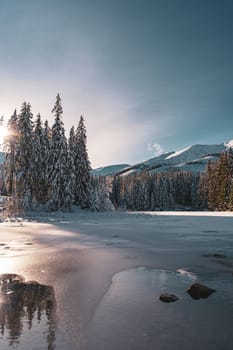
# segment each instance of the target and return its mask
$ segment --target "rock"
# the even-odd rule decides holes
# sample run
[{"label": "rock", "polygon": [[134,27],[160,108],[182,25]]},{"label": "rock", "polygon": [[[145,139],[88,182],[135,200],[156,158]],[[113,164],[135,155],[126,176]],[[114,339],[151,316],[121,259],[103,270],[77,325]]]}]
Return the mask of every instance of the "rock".
[{"label": "rock", "polygon": [[226,258],[226,255],[218,253],[213,253],[215,254],[204,254],[204,257],[215,258],[223,259]]},{"label": "rock", "polygon": [[180,299],[175,295],[167,293],[164,293],[160,295],[159,300],[167,303],[172,302],[174,302]]},{"label": "rock", "polygon": [[113,234],[112,237],[114,238],[118,238],[120,236],[117,234]]},{"label": "rock", "polygon": [[202,285],[198,283],[195,283],[191,285],[187,291],[187,293],[194,299],[207,298],[213,293],[217,291],[206,286]]},{"label": "rock", "polygon": [[212,255],[214,256],[212,257],[217,258],[226,258],[226,256],[222,254],[216,253]]}]

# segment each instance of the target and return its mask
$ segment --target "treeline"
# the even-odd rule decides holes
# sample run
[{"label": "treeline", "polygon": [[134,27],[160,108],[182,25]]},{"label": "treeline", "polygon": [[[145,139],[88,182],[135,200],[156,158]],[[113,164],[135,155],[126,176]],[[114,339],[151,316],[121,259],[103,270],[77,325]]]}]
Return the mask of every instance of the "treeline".
[{"label": "treeline", "polygon": [[221,154],[219,158],[216,162],[209,162],[206,169],[205,173],[201,174],[200,179],[199,188],[200,208],[204,209],[224,211],[228,210],[233,211],[233,153],[231,149],[230,150]]},{"label": "treeline", "polygon": [[196,173],[183,171],[158,173],[147,171],[126,176],[120,175],[110,178],[92,176],[90,163],[87,150],[87,139],[84,118],[80,117],[77,128],[71,127],[67,140],[62,118],[63,114],[61,99],[58,93],[52,112],[54,116],[54,122],[51,128],[46,120],[43,124],[39,113],[33,121],[30,103],[23,103],[19,114],[15,111],[8,122],[8,135],[5,141],[5,161],[0,174],[0,189],[3,194],[7,194],[11,199],[12,208],[19,210],[45,209],[52,210],[70,210],[73,204],[84,209],[98,211],[111,210],[117,208],[142,211],[151,210],[175,210],[179,209],[200,210],[233,210],[233,154],[231,150],[222,153],[217,161],[208,163],[205,173]]},{"label": "treeline", "polygon": [[213,162],[208,162],[206,171],[202,173],[196,173],[183,171],[175,172],[163,172],[159,173],[143,172],[139,174],[124,176],[115,176],[113,183],[112,198],[115,207],[141,211],[146,210],[174,210],[178,209],[201,210],[221,210],[219,211],[233,210],[233,152],[230,150],[222,153],[217,161]]},{"label": "treeline", "polygon": [[148,210],[175,210],[178,206],[183,207],[188,207],[196,210],[199,206],[198,192],[200,175],[195,173],[178,171],[180,172],[165,172],[157,173],[143,172],[139,174],[124,176],[116,176],[113,181],[112,200],[116,207],[139,211]]},{"label": "treeline", "polygon": [[43,125],[40,114],[37,115],[34,122],[30,103],[23,103],[19,114],[15,111],[8,122],[8,135],[5,142],[4,184],[6,193],[11,199],[11,204],[14,209],[19,209],[28,210],[41,208],[51,210],[69,210],[73,204],[85,209],[89,209],[98,211],[110,207],[111,203],[107,192],[103,197],[102,192],[104,185],[104,180],[96,178],[94,181],[91,175],[91,167],[87,150],[87,141],[86,130],[83,117],[81,115],[77,128],[71,127],[69,135],[66,139],[64,126],[62,118],[63,112],[61,99],[58,93],[52,112],[54,116],[54,124],[50,127],[47,120]]}]

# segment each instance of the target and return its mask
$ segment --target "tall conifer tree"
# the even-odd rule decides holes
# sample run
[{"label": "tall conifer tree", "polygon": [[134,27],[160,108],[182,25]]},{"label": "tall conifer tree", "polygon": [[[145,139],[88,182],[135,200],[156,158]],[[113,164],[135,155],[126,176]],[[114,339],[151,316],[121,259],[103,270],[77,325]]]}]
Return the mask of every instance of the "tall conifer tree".
[{"label": "tall conifer tree", "polygon": [[16,109],[13,114],[10,118],[7,125],[8,129],[8,134],[5,140],[4,147],[5,153],[4,172],[5,182],[7,193],[10,197],[12,195],[14,190],[15,174],[15,170],[16,154],[18,137],[17,114]]},{"label": "tall conifer tree", "polygon": [[53,115],[54,113],[55,121],[52,127],[51,147],[50,151],[49,168],[50,195],[50,201],[49,205],[50,209],[55,210],[65,209],[65,208],[69,207],[71,200],[71,191],[68,185],[69,170],[67,162],[68,151],[67,148],[67,141],[65,135],[64,125],[62,119],[63,110],[60,96],[57,94],[54,108],[52,110]]},{"label": "tall conifer tree", "polygon": [[50,188],[49,183],[49,165],[51,146],[51,130],[49,126],[47,119],[44,124],[44,126],[42,130],[42,141],[41,148],[42,168],[42,175],[43,183],[41,186],[41,199],[43,204],[47,204],[47,200],[48,202]]},{"label": "tall conifer tree", "polygon": [[16,168],[16,205],[20,208],[30,209],[32,198],[32,192],[33,164],[32,160],[34,156],[32,151],[33,149],[32,139],[33,131],[33,125],[32,118],[31,107],[29,103],[24,102],[22,106],[21,111],[18,118],[18,138],[16,160],[15,164]]},{"label": "tall conifer tree", "polygon": [[34,156],[32,160],[33,164],[33,185],[32,183],[33,191],[33,196],[37,203],[42,203],[41,189],[43,184],[44,171],[42,162],[43,162],[42,148],[43,138],[43,130],[40,113],[38,114],[36,119],[33,138],[33,148]]},{"label": "tall conifer tree", "polygon": [[75,203],[82,208],[90,208],[90,201],[91,189],[90,180],[91,182],[90,172],[91,168],[87,150],[87,141],[86,130],[83,116],[81,115],[78,126],[76,132],[75,139],[76,137],[75,157],[74,161],[75,169]]}]

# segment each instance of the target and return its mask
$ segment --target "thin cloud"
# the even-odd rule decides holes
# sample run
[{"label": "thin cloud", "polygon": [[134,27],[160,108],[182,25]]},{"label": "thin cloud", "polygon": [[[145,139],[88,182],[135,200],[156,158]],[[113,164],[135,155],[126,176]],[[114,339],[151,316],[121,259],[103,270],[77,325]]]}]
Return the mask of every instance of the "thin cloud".
[{"label": "thin cloud", "polygon": [[163,152],[164,154],[164,151],[161,145],[157,143],[152,144],[150,143],[149,143],[147,148],[149,149],[147,150],[153,154],[153,156],[158,156],[162,154]]}]

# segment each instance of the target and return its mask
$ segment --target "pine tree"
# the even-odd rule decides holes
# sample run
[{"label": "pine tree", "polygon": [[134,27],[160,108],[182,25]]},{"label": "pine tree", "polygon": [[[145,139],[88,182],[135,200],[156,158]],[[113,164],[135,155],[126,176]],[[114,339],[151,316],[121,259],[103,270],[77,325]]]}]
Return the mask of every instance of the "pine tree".
[{"label": "pine tree", "polygon": [[68,209],[71,204],[72,200],[72,196],[71,189],[69,185],[69,169],[67,159],[68,155],[67,142],[65,135],[64,125],[62,119],[63,110],[62,109],[61,99],[58,93],[56,98],[56,102],[52,112],[55,118],[55,121],[52,127],[51,147],[50,151],[48,175],[50,186],[50,193],[49,208],[52,210]]},{"label": "pine tree", "polygon": [[87,150],[87,142],[86,129],[84,124],[84,120],[83,116],[81,116],[76,132],[75,137],[76,141],[75,142],[75,156],[74,160],[75,172],[75,204],[80,206],[83,209],[90,207],[90,201],[91,189],[90,184],[91,180],[90,173],[91,168]]},{"label": "pine tree", "polygon": [[230,183],[229,197],[228,204],[228,210],[233,211],[233,178],[231,178]]},{"label": "pine tree", "polygon": [[75,150],[76,146],[75,145],[76,141],[75,132],[74,126],[72,126],[70,130],[68,143],[69,149],[69,151],[73,158],[75,157]]},{"label": "pine tree", "polygon": [[120,203],[120,183],[121,177],[116,175],[113,179],[112,184],[111,200],[114,205],[116,208],[119,207]]},{"label": "pine tree", "polygon": [[44,183],[44,179],[43,158],[42,150],[43,136],[43,130],[40,113],[38,114],[36,119],[33,137],[33,150],[34,156],[32,160],[33,166],[33,181],[32,185],[33,193],[33,197],[37,203],[42,203],[43,201],[43,197],[41,191],[43,187]]},{"label": "pine tree", "polygon": [[133,195],[134,199],[134,207],[133,209],[141,211],[145,209],[145,193],[144,186],[141,175],[137,175],[135,179]]},{"label": "pine tree", "polygon": [[70,171],[70,175],[69,179],[70,183],[69,185],[72,193],[72,203],[74,202],[75,196],[75,154],[76,146],[75,141],[76,143],[75,130],[73,125],[72,128],[70,130],[68,142],[68,164]]},{"label": "pine tree", "polygon": [[217,195],[217,169],[216,164],[213,164],[209,161],[207,164],[207,168],[206,173],[207,171],[208,187],[208,209],[212,210],[216,210],[217,208],[217,199],[216,201]]},{"label": "pine tree", "polygon": [[208,180],[206,172],[202,173],[200,175],[198,186],[198,194],[197,192],[198,200],[198,205],[200,208],[201,209],[207,209],[208,207],[208,190],[209,192],[208,184]]},{"label": "pine tree", "polygon": [[8,127],[8,135],[5,140],[4,145],[5,156],[4,169],[4,173],[6,189],[8,195],[11,197],[14,191],[15,171],[16,153],[18,138],[17,114],[16,109],[13,114],[10,118],[8,122],[7,129]]},{"label": "pine tree", "polygon": [[227,209],[228,195],[229,195],[228,188],[228,159],[227,152],[223,152],[220,156],[217,163],[217,191],[216,206],[218,210],[224,211]]},{"label": "pine tree", "polygon": [[42,131],[41,150],[42,169],[41,170],[41,186],[40,191],[41,199],[41,203],[46,204],[47,204],[50,195],[49,176],[49,164],[51,148],[51,137],[52,137],[50,128],[47,120],[46,120],[43,127]]},{"label": "pine tree", "polygon": [[32,139],[33,131],[33,126],[31,108],[30,104],[24,102],[22,106],[21,111],[18,118],[18,139],[16,157],[15,168],[16,178],[15,183],[16,189],[15,194],[16,206],[19,208],[30,209],[32,200],[32,181],[33,175],[32,160],[34,155],[32,151],[33,149]]},{"label": "pine tree", "polygon": [[102,177],[93,176],[91,179],[91,188],[90,205],[90,209],[97,212],[110,211],[114,210],[114,207],[110,199],[109,190],[107,183],[106,177],[102,176]]}]

